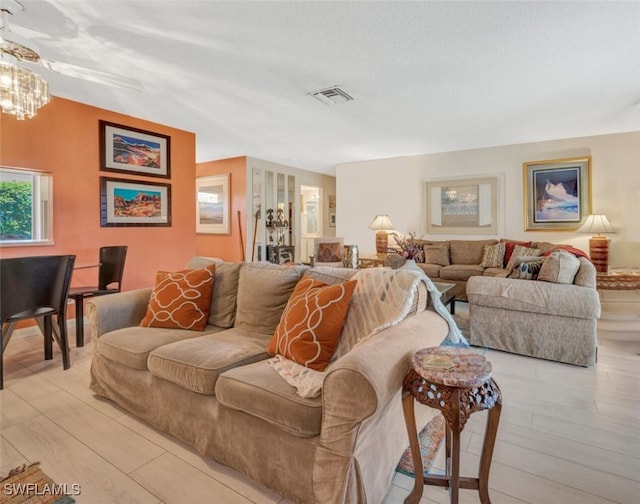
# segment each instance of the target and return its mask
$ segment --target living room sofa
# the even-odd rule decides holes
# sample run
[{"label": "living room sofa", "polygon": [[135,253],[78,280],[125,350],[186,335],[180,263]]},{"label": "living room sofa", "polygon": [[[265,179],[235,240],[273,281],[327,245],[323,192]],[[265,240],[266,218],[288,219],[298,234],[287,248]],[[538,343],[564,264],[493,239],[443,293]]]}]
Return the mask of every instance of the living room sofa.
[{"label": "living room sofa", "polygon": [[597,353],[597,320],[600,315],[600,302],[596,287],[596,271],[594,266],[586,257],[579,257],[580,265],[572,283],[561,283],[538,280],[526,280],[511,278],[476,276],[469,278],[466,288],[469,305],[470,325],[469,344],[487,347],[524,355],[588,367],[595,364]]},{"label": "living room sofa", "polygon": [[[470,344],[551,360],[583,366],[595,364],[597,349],[597,320],[600,315],[600,302],[596,287],[596,269],[584,253],[569,246],[547,242],[523,242],[491,239],[481,240],[422,241],[426,263],[417,263],[431,279],[457,284],[453,291],[457,300],[469,301],[469,333],[467,337]],[[569,255],[576,269],[565,282],[536,280],[536,273],[531,273],[527,265],[561,253]],[[527,259],[520,259],[519,253],[535,253],[539,255],[530,257],[533,262],[527,264]],[[490,253],[499,251],[502,255],[494,259]],[[518,266],[522,266],[524,274],[520,272]]]},{"label": "living room sofa", "polygon": [[[144,289],[91,299],[87,307],[94,343],[90,388],[97,394],[107,398],[151,425],[194,446],[201,453],[235,469],[296,503],[381,503],[387,492],[397,463],[408,444],[401,404],[401,384],[411,365],[410,358],[420,348],[439,345],[450,330],[446,321],[427,307],[427,289],[420,283],[410,294],[412,305],[406,318],[368,337],[327,367],[320,396],[305,399],[268,365],[267,347],[295,285],[306,276],[331,284],[347,280],[355,271],[346,269],[292,267],[257,263],[216,263],[209,321],[203,332],[140,326],[153,290]],[[425,425],[437,412],[424,406],[416,410],[418,426]],[[193,269],[209,263],[196,257],[188,265]],[[392,271],[392,275],[404,275],[408,272]],[[354,307],[347,313],[346,327]]]},{"label": "living room sofa", "polygon": [[[548,242],[524,242],[506,239],[499,240],[495,239],[487,239],[485,240],[447,240],[443,241],[423,240],[418,240],[417,243],[421,244],[425,253],[425,263],[416,263],[432,280],[457,284],[453,291],[457,300],[467,301],[466,284],[469,278],[475,276],[506,277],[510,271],[506,268],[515,244],[522,244],[534,249],[540,250],[544,253],[561,245]],[[499,266],[487,267],[482,265],[486,246],[496,245],[500,242],[511,245],[511,249],[507,252],[506,261]]]}]

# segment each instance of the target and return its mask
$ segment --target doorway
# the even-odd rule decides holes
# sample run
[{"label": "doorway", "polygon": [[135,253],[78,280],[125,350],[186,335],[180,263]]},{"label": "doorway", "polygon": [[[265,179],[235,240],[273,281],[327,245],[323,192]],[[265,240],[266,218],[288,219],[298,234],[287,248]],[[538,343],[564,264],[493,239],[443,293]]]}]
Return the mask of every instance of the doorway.
[{"label": "doorway", "polygon": [[314,238],[322,237],[323,224],[322,191],[321,187],[301,185],[300,189],[301,207],[300,230],[301,228],[301,252],[300,257],[303,262],[309,261],[309,256],[313,254]]}]

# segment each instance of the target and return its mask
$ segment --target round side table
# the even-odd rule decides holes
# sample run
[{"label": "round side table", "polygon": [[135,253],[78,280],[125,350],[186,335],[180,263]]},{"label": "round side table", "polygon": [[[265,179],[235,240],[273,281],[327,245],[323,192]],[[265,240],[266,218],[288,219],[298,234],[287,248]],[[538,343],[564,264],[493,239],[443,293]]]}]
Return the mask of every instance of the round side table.
[{"label": "round side table", "polygon": [[[412,358],[413,368],[405,378],[403,386],[403,410],[409,438],[415,473],[415,484],[411,494],[404,500],[405,504],[419,504],[425,485],[434,485],[449,488],[451,504],[459,504],[459,489],[478,489],[481,504],[490,504],[488,485],[490,466],[500,417],[502,400],[500,389],[491,377],[492,365],[486,358],[473,352],[469,349],[453,347],[432,347],[418,351]],[[440,410],[446,421],[446,475],[424,475],[422,458],[417,433],[414,409],[414,401]],[[489,410],[482,451],[478,478],[460,477],[460,436],[468,418],[473,412]]]}]

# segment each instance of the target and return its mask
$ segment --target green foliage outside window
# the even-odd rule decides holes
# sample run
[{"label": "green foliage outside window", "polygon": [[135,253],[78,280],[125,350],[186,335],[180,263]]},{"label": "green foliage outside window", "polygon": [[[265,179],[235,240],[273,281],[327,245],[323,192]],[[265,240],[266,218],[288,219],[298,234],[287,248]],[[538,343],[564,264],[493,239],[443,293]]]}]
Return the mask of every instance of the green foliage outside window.
[{"label": "green foliage outside window", "polygon": [[0,240],[12,240],[21,239],[30,240],[32,237],[32,184],[28,182],[4,181],[0,183]]}]

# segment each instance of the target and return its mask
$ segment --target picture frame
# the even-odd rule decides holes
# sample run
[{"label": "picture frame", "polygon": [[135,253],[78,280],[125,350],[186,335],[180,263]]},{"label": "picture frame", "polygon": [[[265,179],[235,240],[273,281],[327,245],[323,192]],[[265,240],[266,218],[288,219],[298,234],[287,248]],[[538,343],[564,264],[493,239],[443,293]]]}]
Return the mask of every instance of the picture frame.
[{"label": "picture frame", "polygon": [[582,225],[591,211],[591,156],[552,160],[528,162],[523,163],[524,219],[524,226],[526,231],[548,230],[559,231],[575,230]]},{"label": "picture frame", "polygon": [[100,151],[100,169],[103,171],[129,173],[154,177],[170,178],[170,136],[100,120],[99,125]]},{"label": "picture frame", "polygon": [[230,210],[231,206],[230,195],[230,174],[220,174],[216,175],[205,176],[196,178],[196,233],[205,234],[219,234],[230,235]]},{"label": "picture frame", "polygon": [[104,177],[100,177],[101,227],[139,226],[143,227],[154,226],[171,226],[171,184]]},{"label": "picture frame", "polygon": [[497,235],[499,227],[498,216],[498,197],[499,179],[496,175],[487,177],[461,178],[425,181],[426,233],[431,234],[488,234]]},{"label": "picture frame", "polygon": [[336,213],[334,212],[329,212],[329,227],[336,227]]}]

